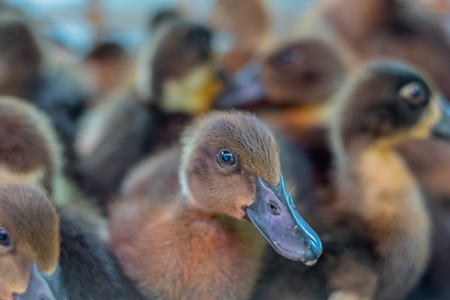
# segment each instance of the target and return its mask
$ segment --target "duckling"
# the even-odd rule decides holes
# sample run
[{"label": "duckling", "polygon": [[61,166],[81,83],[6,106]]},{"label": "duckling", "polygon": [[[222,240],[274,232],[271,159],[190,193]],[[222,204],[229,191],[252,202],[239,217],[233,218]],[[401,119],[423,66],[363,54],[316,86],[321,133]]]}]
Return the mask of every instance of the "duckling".
[{"label": "duckling", "polygon": [[[0,97],[0,184],[32,184],[44,186],[51,195],[57,206],[60,217],[60,226],[58,236],[61,235],[60,251],[59,263],[55,262],[58,267],[57,272],[48,278],[45,274],[36,273],[26,293],[20,296],[20,300],[32,300],[42,294],[51,299],[141,299],[142,297],[130,282],[122,273],[117,265],[116,259],[99,235],[100,227],[105,221],[87,205],[60,200],[61,194],[57,192],[57,186],[48,183],[53,182],[58,177],[62,177],[60,168],[62,164],[60,150],[55,133],[46,117],[29,103],[11,97]],[[41,285],[44,279],[48,286]],[[53,295],[48,295],[49,287]]]},{"label": "duckling", "polygon": [[0,179],[4,180],[7,175],[13,173],[25,174],[19,178],[19,182],[37,183],[38,181],[53,196],[53,192],[57,190],[58,176],[62,170],[62,151],[52,126],[48,118],[38,111],[25,100],[13,97],[0,96]]},{"label": "duckling", "polygon": [[308,299],[403,299],[415,286],[426,269],[431,253],[431,220],[424,196],[416,179],[395,147],[404,141],[426,137],[439,117],[439,108],[436,102],[437,95],[432,92],[432,87],[420,74],[400,62],[380,60],[367,65],[336,97],[336,114],[332,122],[330,137],[335,162],[334,166],[335,198],[317,207],[316,211],[305,214],[309,223],[316,229],[323,243],[324,253],[313,269],[306,269],[285,261],[275,261],[266,271],[254,299],[272,299],[276,296],[285,299],[297,299],[302,296]]},{"label": "duckling", "polygon": [[100,100],[105,100],[107,94],[113,91],[122,84],[130,66],[128,55],[125,50],[120,44],[113,42],[103,42],[95,45],[85,57],[82,64],[81,80],[89,87],[90,93],[90,100],[89,107],[95,107]]},{"label": "duckling", "polygon": [[[163,198],[133,197],[120,199],[110,206],[110,224],[111,244],[125,273],[138,284],[144,294],[152,292],[162,299],[248,299],[260,267],[260,260],[264,244],[263,236],[280,255],[310,265],[314,264],[321,253],[321,243],[314,232],[296,211],[292,200],[286,192],[280,170],[279,154],[275,140],[265,125],[252,115],[238,112],[215,112],[199,118],[184,132],[182,143],[179,183],[181,190],[179,196]],[[255,226],[262,234],[256,233]]]},{"label": "duckling", "polygon": [[431,14],[425,10],[419,8],[414,1],[371,0],[364,1],[337,0],[325,1],[321,7],[299,26],[299,36],[319,36],[327,40],[342,56],[348,69],[354,71],[368,59],[379,57],[387,57],[405,61],[419,68],[429,74],[447,98],[450,98],[450,60],[448,56],[450,49],[450,44],[443,25]]},{"label": "duckling", "polygon": [[210,46],[211,33],[206,27],[180,21],[170,22],[159,29],[156,37],[151,39],[152,43],[144,49],[144,55],[138,62],[137,76],[131,87],[117,95],[117,100],[98,109],[80,134],[80,148],[81,159],[79,167],[81,189],[87,194],[96,198],[101,207],[115,194],[122,179],[131,167],[145,156],[158,149],[166,147],[178,138],[183,126],[194,116],[207,111],[211,108],[213,96],[219,88],[215,73]]},{"label": "duckling", "polygon": [[69,177],[74,175],[72,167],[76,158],[73,146],[77,129],[77,123],[84,110],[85,95],[77,85],[66,75],[50,66],[46,62],[37,37],[28,21],[20,14],[10,8],[2,6],[0,13],[0,63],[2,67],[0,71],[0,94],[16,96],[25,99],[46,113],[49,117],[58,134],[58,136],[64,147],[64,155],[67,161],[65,172]]},{"label": "duckling", "polygon": [[59,233],[58,216],[44,189],[32,185],[8,183],[0,183],[0,267],[3,271],[0,277],[0,298],[7,300],[25,292],[31,279],[34,290],[39,291],[46,288],[44,281],[33,282],[41,277],[38,271],[51,274],[56,270],[59,254]]},{"label": "duckling", "polygon": [[211,26],[216,30],[217,52],[222,52],[221,63],[227,73],[234,74],[244,66],[248,61],[262,59],[274,47],[275,39],[271,32],[270,23],[270,18],[263,0],[250,0],[246,1],[232,0],[217,0],[215,4],[214,10],[210,19]]}]

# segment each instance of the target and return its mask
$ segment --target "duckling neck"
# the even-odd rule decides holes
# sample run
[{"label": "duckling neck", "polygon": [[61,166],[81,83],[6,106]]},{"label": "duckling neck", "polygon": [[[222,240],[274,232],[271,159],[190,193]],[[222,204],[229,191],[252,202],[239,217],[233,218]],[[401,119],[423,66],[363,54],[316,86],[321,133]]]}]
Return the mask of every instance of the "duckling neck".
[{"label": "duckling neck", "polygon": [[[430,222],[429,217],[422,194],[415,179],[410,173],[401,157],[392,149],[374,147],[366,149],[347,158],[348,166],[347,175],[343,174],[345,185],[341,184],[340,191],[344,209],[356,210],[356,213],[360,215],[369,228],[370,234],[376,245],[376,251],[381,260],[381,283],[385,292],[395,292],[390,288],[403,287],[405,291],[417,280],[424,269],[429,256],[430,234]],[[390,297],[380,297],[378,299],[386,299]],[[404,276],[397,276],[403,272]],[[355,191],[355,186],[359,187]]]}]

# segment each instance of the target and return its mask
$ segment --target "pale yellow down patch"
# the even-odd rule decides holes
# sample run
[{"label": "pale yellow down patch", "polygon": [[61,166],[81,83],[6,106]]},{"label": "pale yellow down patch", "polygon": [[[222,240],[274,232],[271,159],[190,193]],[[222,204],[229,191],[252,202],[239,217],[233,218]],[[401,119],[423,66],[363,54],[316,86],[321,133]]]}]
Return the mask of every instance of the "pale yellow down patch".
[{"label": "pale yellow down patch", "polygon": [[45,172],[44,168],[38,168],[26,174],[20,173],[22,174],[12,172],[7,168],[4,166],[0,166],[0,182],[3,183],[13,184],[14,183],[37,184],[39,184],[44,180]]},{"label": "pale yellow down patch", "polygon": [[334,291],[328,298],[328,300],[370,300],[370,298],[365,297],[361,297],[358,295],[352,292],[344,291]]},{"label": "pale yellow down patch", "polygon": [[221,87],[221,85],[217,79],[215,79],[213,64],[209,61],[208,63],[195,68],[186,74],[181,80],[177,79],[169,79],[164,85],[164,96],[161,105],[164,110],[168,112],[179,113],[185,113],[193,115],[206,112],[211,109],[213,97],[217,94]]}]

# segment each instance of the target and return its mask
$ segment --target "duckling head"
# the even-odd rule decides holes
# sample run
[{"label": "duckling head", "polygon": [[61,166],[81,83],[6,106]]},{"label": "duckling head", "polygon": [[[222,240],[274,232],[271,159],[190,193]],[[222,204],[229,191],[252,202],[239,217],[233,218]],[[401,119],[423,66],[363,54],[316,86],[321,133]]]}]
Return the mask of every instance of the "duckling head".
[{"label": "duckling head", "polygon": [[19,175],[18,181],[43,185],[49,192],[53,192],[54,185],[54,181],[61,168],[61,150],[55,133],[48,119],[41,113],[31,105],[21,99],[10,97],[0,97],[0,177],[3,182],[8,181],[9,174],[15,174]]},{"label": "duckling head", "polygon": [[301,261],[309,265],[314,264],[321,254],[322,250],[321,242],[316,234],[298,213],[291,198],[285,190],[284,181],[280,171],[279,151],[274,138],[266,126],[254,116],[238,112],[215,112],[199,119],[185,132],[183,139],[183,147],[182,162],[180,170],[180,181],[183,194],[189,199],[189,203],[205,211],[217,214],[223,214],[241,220],[246,219],[254,225],[280,255],[293,260]]},{"label": "duckling head", "polygon": [[19,184],[0,184],[0,267],[3,271],[0,275],[0,299],[12,299],[13,295],[25,292],[27,288],[35,264],[40,272],[51,274],[56,270],[60,251],[59,244],[59,223],[57,214],[53,205],[44,190],[35,186]]},{"label": "duckling head", "polygon": [[317,39],[310,38],[287,44],[280,48],[269,56],[264,62],[262,66],[255,62],[249,64],[236,75],[232,83],[215,99],[215,108],[244,107],[266,101],[271,105],[313,105],[324,101],[337,91],[343,81],[345,73],[343,64],[334,51],[325,43]]},{"label": "duckling head", "polygon": [[0,90],[1,94],[21,96],[27,96],[31,89],[31,84],[37,78],[40,73],[43,60],[42,54],[32,29],[31,27],[19,12],[7,7],[2,7],[0,13]]},{"label": "duckling head", "polygon": [[409,66],[400,62],[392,60],[378,60],[367,64],[353,80],[338,96],[336,102],[338,110],[337,117],[334,121],[332,138],[340,137],[333,141],[343,150],[348,150],[350,146],[363,147],[369,143],[375,143],[383,149],[391,148],[409,139],[418,139],[425,138],[435,131],[436,124],[440,124],[439,120],[448,116],[442,106],[443,101],[430,82]]},{"label": "duckling head", "polygon": [[141,57],[138,61],[136,89],[141,98],[147,99],[154,105],[166,113],[181,113],[193,115],[205,112],[211,109],[213,96],[219,91],[221,85],[216,72],[211,46],[211,32],[205,27],[183,21],[170,21],[159,27],[155,35],[143,49]]}]

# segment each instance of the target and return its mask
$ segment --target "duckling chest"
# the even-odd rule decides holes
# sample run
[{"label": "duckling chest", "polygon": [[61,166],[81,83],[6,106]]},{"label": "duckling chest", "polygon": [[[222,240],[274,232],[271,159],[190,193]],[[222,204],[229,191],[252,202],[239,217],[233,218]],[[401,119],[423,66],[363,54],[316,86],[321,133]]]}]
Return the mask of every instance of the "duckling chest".
[{"label": "duckling chest", "polygon": [[165,299],[246,299],[250,295],[259,270],[260,259],[264,244],[256,230],[252,228],[250,224],[243,221],[199,218],[201,219],[183,221],[177,220],[164,226],[160,224],[149,224],[143,237],[147,240],[143,244],[150,245],[147,249],[143,249],[145,264],[135,264],[136,274],[146,274],[138,278],[144,278],[143,286]]},{"label": "duckling chest", "polygon": [[406,291],[417,280],[424,269],[429,258],[430,244],[430,222],[428,212],[425,206],[423,196],[414,177],[410,173],[401,158],[395,154],[387,154],[382,156],[368,153],[360,162],[358,172],[360,183],[362,202],[361,208],[364,218],[368,224],[377,246],[375,250],[381,258],[381,284],[386,293],[381,292],[384,297],[401,290]]}]

